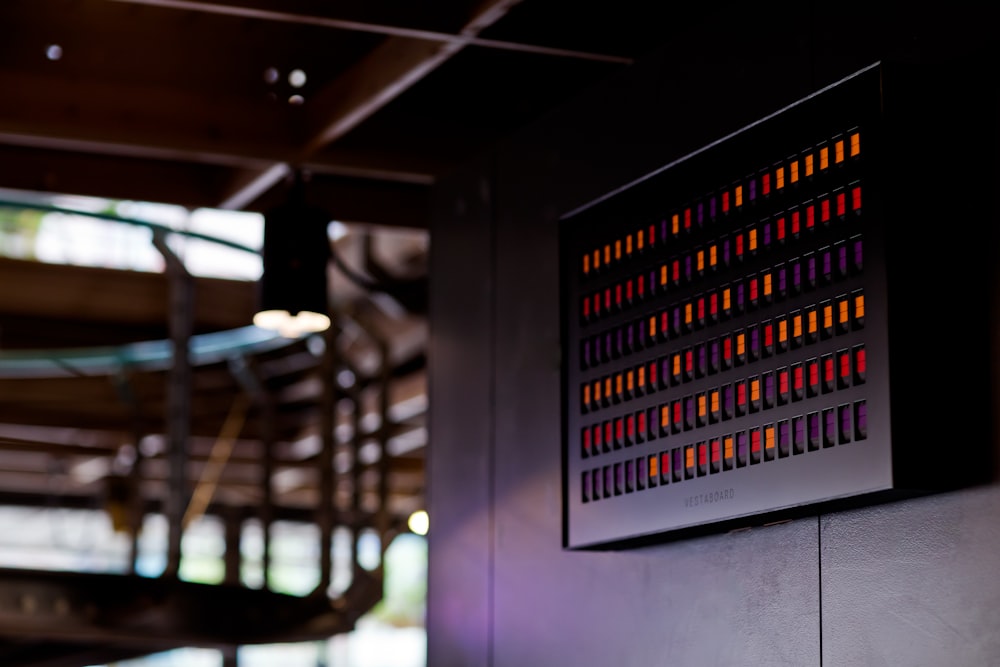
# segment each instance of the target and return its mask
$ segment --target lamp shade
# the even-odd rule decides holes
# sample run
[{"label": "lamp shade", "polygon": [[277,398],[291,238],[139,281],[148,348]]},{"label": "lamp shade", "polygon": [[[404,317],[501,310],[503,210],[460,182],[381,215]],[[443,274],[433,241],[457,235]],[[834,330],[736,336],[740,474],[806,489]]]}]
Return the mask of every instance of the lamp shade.
[{"label": "lamp shade", "polygon": [[327,273],[330,251],[327,229],[330,217],[323,210],[306,205],[296,187],[287,202],[265,213],[262,259],[263,269],[258,285],[258,311],[254,318],[254,324],[262,328],[273,329],[291,337],[326,329],[330,326]]}]

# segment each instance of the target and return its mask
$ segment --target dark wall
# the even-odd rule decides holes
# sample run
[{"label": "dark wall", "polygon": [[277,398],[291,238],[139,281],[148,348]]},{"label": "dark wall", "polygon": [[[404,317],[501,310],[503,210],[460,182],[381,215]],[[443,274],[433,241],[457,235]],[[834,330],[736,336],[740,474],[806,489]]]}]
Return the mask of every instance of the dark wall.
[{"label": "dark wall", "polygon": [[[668,665],[835,665],[980,666],[1000,664],[1000,486],[994,485],[627,551],[571,552],[561,549],[561,502],[557,219],[561,214],[880,59],[940,61],[989,43],[987,8],[914,10],[915,5],[773,3],[720,12],[711,25],[700,26],[563,110],[518,134],[439,187],[432,240],[429,508],[431,516],[427,663],[432,667]],[[995,162],[997,146],[985,145],[984,162]]]}]

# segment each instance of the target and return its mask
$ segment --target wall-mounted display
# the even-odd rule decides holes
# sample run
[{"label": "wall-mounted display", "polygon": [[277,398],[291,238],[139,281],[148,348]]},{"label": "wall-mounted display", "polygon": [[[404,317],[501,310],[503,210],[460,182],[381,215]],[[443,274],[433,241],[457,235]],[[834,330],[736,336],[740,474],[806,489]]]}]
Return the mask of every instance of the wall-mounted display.
[{"label": "wall-mounted display", "polygon": [[967,127],[957,128],[964,77],[944,76],[940,89],[925,70],[874,65],[564,216],[560,224],[563,349],[564,546],[574,548],[624,544],[707,528],[715,530],[756,525],[794,515],[968,483],[982,474],[991,448],[988,361],[988,338],[992,264],[973,217],[984,205],[974,190],[978,179],[988,188],[988,175],[955,176],[955,169],[972,170]]}]

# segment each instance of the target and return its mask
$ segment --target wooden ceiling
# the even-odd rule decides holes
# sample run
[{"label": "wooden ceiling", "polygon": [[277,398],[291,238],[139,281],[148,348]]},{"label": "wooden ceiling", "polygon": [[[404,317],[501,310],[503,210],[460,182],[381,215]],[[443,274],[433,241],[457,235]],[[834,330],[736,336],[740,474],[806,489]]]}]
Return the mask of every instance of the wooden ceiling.
[{"label": "wooden ceiling", "polygon": [[436,179],[487,148],[491,143],[632,61],[666,38],[686,9],[673,9],[670,22],[646,2],[623,0],[611,12],[604,6],[559,0],[440,0],[429,4],[384,0],[329,3],[316,0],[7,0],[0,4],[0,25],[7,27],[0,48],[0,187],[176,203],[184,206],[261,210],[280,198],[290,168],[312,173],[311,197],[340,221],[426,228],[427,194]]}]

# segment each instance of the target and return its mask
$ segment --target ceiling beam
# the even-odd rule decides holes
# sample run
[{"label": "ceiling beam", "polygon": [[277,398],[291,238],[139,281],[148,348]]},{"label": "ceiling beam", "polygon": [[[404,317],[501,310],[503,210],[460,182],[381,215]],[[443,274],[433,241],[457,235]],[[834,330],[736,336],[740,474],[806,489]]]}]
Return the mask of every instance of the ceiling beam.
[{"label": "ceiling beam", "polygon": [[212,2],[197,0],[112,0],[116,2],[266,21],[311,26],[450,44],[523,52],[535,54],[622,64],[631,64],[632,58],[621,56],[500,40],[479,38],[477,34],[501,18],[512,5],[517,4],[522,0],[490,2],[457,34],[400,26],[275,10],[250,7],[241,4]]},{"label": "ceiling beam", "polygon": [[81,134],[79,128],[47,126],[37,123],[14,124],[0,117],[0,145],[52,151],[63,151],[89,155],[170,161],[234,168],[266,168],[278,156],[271,156],[257,147],[252,148],[247,143],[222,150],[182,138],[167,140],[162,136],[141,141],[92,134],[85,136]]},{"label": "ceiling beam", "polygon": [[310,133],[297,155],[284,162],[284,169],[271,168],[261,172],[261,176],[235,189],[221,201],[219,207],[226,209],[241,209],[247,207],[265,191],[280,182],[289,169],[299,167],[312,156],[348,133],[465,47],[484,29],[498,20],[521,0],[486,0],[468,20],[460,33],[460,39],[445,42],[392,35],[353,67],[309,101],[308,109]]}]

